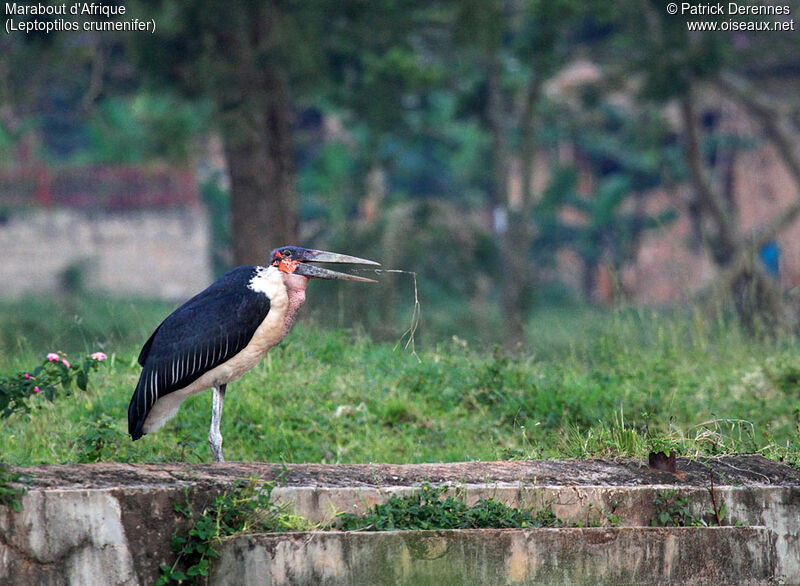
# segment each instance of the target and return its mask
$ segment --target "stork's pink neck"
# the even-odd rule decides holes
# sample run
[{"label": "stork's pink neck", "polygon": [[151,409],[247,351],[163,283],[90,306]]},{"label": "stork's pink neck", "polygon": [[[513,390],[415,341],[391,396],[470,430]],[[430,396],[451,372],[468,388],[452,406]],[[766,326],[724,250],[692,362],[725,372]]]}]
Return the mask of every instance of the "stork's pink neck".
[{"label": "stork's pink neck", "polygon": [[305,300],[305,290],[309,282],[309,278],[299,275],[288,273],[283,273],[283,280],[287,290],[288,298],[288,305],[284,320],[283,338],[287,335],[293,324],[297,312],[303,304]]}]

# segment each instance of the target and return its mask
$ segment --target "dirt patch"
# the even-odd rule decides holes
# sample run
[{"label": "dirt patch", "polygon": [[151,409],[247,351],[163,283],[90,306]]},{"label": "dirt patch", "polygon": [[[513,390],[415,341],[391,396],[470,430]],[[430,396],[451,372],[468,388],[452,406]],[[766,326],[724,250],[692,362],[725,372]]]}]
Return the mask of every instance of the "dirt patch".
[{"label": "dirt patch", "polygon": [[146,464],[103,463],[97,464],[42,466],[16,468],[27,480],[28,488],[53,488],[76,489],[170,486],[185,484],[205,486],[226,485],[238,479],[255,477],[289,486],[351,487],[368,486],[414,486],[423,482],[473,484],[510,483],[557,486],[622,486],[667,485],[707,487],[713,470],[714,484],[718,486],[800,485],[800,470],[759,456],[728,456],[702,459],[678,459],[676,474],[655,470],[636,460],[613,461],[597,459],[579,460],[517,461],[410,464],[406,465],[378,464],[337,465],[248,463],[190,464],[180,463]]}]

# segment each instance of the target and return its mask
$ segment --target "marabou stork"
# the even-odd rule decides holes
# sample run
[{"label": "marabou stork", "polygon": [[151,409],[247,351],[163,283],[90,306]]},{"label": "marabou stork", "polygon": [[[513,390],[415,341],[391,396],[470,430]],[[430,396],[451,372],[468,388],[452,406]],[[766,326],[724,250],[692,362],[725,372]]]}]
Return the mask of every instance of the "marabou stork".
[{"label": "marabou stork", "polygon": [[156,329],[143,346],[138,358],[142,371],[130,403],[128,413],[129,433],[133,441],[162,427],[176,412],[185,398],[213,387],[212,416],[208,438],[215,460],[224,462],[220,424],[226,385],[239,378],[259,362],[266,352],[281,341],[291,328],[296,313],[305,300],[305,290],[310,278],[333,279],[366,282],[375,280],[334,271],[303,263],[307,261],[379,265],[377,262],[340,254],[291,246],[285,246],[272,251],[269,266],[241,266],[233,269],[170,314]]}]

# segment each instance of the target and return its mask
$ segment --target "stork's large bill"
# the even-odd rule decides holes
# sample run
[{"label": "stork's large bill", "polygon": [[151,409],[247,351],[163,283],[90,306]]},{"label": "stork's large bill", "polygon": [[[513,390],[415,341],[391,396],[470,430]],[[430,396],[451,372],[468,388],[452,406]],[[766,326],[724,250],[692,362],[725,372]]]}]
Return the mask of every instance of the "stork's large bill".
[{"label": "stork's large bill", "polygon": [[377,262],[352,256],[324,251],[318,250],[306,249],[298,263],[295,272],[300,275],[315,278],[364,282],[376,282],[376,280],[331,270],[304,263],[307,262],[357,264],[380,266]]}]

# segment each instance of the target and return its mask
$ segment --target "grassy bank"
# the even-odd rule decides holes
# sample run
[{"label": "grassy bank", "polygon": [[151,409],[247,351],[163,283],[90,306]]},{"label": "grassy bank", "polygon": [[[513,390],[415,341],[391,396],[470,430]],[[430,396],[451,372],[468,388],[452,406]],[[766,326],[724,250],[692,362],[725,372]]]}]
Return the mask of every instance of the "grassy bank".
[{"label": "grassy bank", "polygon": [[177,305],[161,301],[129,300],[109,298],[98,295],[66,295],[62,296],[29,296],[21,300],[0,300],[0,373],[6,373],[14,368],[26,368],[31,361],[37,361],[44,353],[60,350],[72,354],[88,351],[125,352],[142,343],[161,319]]},{"label": "grassy bank", "polygon": [[[644,458],[649,450],[665,445],[687,453],[758,452],[795,463],[800,462],[800,346],[793,337],[753,340],[729,325],[691,315],[670,316],[652,312],[601,313],[588,310],[563,310],[538,313],[529,324],[530,342],[512,356],[495,347],[479,347],[456,337],[419,351],[419,360],[407,352],[347,331],[321,330],[302,323],[247,376],[229,387],[222,424],[226,457],[231,460],[346,463],[363,462],[413,462],[535,457],[540,458],[631,455]],[[102,349],[111,357],[91,380],[89,390],[49,402],[34,396],[35,409],[0,420],[0,461],[22,464],[107,460],[134,461],[211,460],[206,442],[212,394],[205,393],[188,400],[167,427],[132,444],[126,434],[126,408],[138,375],[136,338],[143,340],[156,322],[159,307],[130,305],[132,317],[116,322],[117,342],[107,341],[101,349],[88,344],[86,351]],[[2,366],[7,371],[33,358],[31,342],[18,342],[23,351]]]}]

